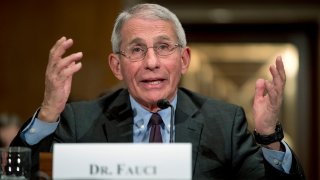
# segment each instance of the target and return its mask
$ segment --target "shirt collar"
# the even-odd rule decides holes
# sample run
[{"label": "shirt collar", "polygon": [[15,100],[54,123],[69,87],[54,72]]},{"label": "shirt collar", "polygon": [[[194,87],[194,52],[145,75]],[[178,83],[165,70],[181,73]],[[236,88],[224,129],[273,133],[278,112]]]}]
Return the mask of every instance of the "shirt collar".
[{"label": "shirt collar", "polygon": [[[141,130],[138,131],[146,131],[152,112],[150,112],[144,108],[130,95],[130,101],[133,111],[134,117],[134,126]],[[163,120],[164,123],[167,131],[168,130],[169,132],[170,127],[171,109],[169,108],[168,108],[158,111],[159,114]],[[177,94],[171,102],[170,102],[173,107],[174,112],[175,112],[177,101]],[[138,132],[133,132],[136,133]]]}]

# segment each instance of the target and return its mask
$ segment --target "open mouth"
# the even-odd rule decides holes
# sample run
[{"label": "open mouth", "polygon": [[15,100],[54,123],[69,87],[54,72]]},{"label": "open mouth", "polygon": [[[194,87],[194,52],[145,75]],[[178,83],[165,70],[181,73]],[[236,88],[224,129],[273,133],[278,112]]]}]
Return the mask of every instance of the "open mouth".
[{"label": "open mouth", "polygon": [[158,81],[146,81],[144,82],[152,85],[156,85],[161,83],[163,81],[156,80]]},{"label": "open mouth", "polygon": [[157,79],[155,80],[145,80],[141,81],[145,84],[150,85],[157,85],[161,84],[164,80],[165,79]]}]

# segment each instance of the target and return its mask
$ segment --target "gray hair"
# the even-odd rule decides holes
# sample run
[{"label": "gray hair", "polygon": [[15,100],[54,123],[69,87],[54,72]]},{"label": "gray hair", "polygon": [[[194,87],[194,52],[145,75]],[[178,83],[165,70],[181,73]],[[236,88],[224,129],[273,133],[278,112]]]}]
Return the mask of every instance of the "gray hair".
[{"label": "gray hair", "polygon": [[186,37],[185,32],[179,20],[176,15],[166,8],[162,6],[155,4],[150,4],[146,3],[148,4],[138,4],[127,10],[126,10],[119,14],[115,22],[111,38],[111,40],[113,52],[118,52],[120,51],[121,39],[121,34],[120,32],[122,27],[125,22],[131,18],[137,17],[138,18],[146,19],[159,20],[163,20],[171,22],[174,24],[174,28],[176,33],[178,43],[184,47],[186,46]]}]

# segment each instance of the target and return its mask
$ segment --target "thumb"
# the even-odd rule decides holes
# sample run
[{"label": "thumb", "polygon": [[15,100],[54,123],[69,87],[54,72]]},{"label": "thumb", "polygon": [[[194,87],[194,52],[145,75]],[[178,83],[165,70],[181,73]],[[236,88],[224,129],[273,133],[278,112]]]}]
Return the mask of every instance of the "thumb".
[{"label": "thumb", "polygon": [[264,96],[265,88],[266,88],[265,81],[264,79],[259,79],[256,81],[255,94],[255,99],[259,98]]}]

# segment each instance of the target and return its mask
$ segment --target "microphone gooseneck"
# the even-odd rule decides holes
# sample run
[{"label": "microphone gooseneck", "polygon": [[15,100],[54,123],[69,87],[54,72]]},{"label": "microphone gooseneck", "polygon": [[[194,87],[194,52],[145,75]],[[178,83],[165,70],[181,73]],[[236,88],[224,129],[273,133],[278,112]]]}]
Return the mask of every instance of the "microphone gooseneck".
[{"label": "microphone gooseneck", "polygon": [[174,109],[170,102],[166,99],[161,99],[157,101],[157,106],[161,109],[165,109],[169,107],[171,108],[170,124],[170,138],[169,142],[172,143],[173,143],[173,124],[174,120],[173,122],[174,116]]}]

